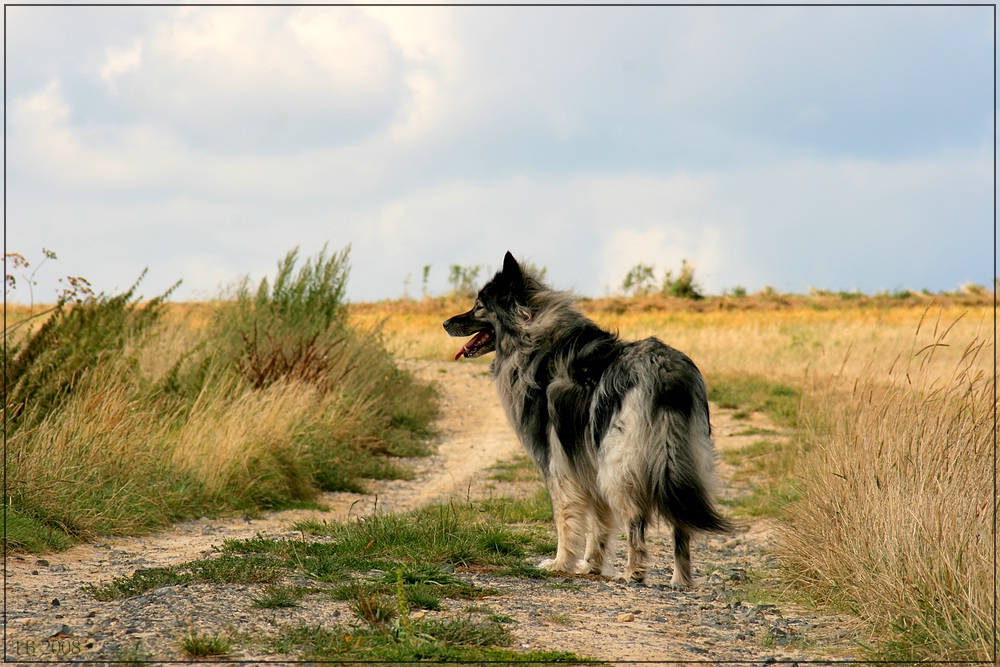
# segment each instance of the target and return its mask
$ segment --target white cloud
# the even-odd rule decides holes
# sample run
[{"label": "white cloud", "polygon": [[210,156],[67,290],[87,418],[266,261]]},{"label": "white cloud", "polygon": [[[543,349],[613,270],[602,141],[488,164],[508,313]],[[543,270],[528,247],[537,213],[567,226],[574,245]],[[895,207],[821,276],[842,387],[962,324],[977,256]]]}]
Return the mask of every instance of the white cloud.
[{"label": "white cloud", "polygon": [[99,72],[100,77],[109,88],[114,91],[117,78],[124,74],[141,66],[142,62],[142,44],[141,40],[135,40],[131,46],[124,48],[108,47],[106,59],[100,67]]},{"label": "white cloud", "polygon": [[176,9],[148,32],[132,39],[130,47],[114,47],[101,71],[117,93],[116,103],[136,116],[172,126],[200,146],[217,150],[285,150],[356,142],[390,123],[406,92],[402,77],[402,57],[384,28],[359,8],[185,7]]},{"label": "white cloud", "polygon": [[[10,8],[7,202],[20,251],[63,239],[90,261],[96,240],[67,229],[88,225],[123,240],[113,251],[189,283],[268,268],[291,246],[354,245],[352,293],[368,299],[399,294],[406,275],[431,263],[441,289],[448,264],[498,264],[506,248],[548,268],[552,282],[594,295],[615,287],[638,261],[675,270],[687,258],[710,292],[737,285],[799,290],[810,284],[825,287],[951,287],[980,274],[956,276],[986,253],[975,234],[992,231],[992,100],[976,84],[992,84],[992,51],[979,26],[968,30],[978,8],[434,7],[136,7]],[[94,262],[100,272],[125,260]]]}]

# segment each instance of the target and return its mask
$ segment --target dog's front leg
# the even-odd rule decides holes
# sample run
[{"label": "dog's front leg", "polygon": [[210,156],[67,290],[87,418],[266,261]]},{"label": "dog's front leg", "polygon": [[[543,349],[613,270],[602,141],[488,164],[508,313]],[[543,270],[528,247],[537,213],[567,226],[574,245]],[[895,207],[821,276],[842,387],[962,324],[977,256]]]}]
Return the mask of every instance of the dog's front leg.
[{"label": "dog's front leg", "polygon": [[607,574],[606,569],[607,554],[612,533],[615,527],[615,519],[611,509],[603,498],[596,497],[591,500],[591,511],[583,560],[579,563],[578,572],[586,574]]},{"label": "dog's front leg", "polygon": [[558,542],[556,558],[543,560],[539,567],[551,571],[576,573],[579,567],[580,557],[584,533],[589,518],[586,509],[586,505],[581,502],[582,495],[576,485],[565,479],[560,479],[556,476],[550,474],[548,487],[552,502]]}]

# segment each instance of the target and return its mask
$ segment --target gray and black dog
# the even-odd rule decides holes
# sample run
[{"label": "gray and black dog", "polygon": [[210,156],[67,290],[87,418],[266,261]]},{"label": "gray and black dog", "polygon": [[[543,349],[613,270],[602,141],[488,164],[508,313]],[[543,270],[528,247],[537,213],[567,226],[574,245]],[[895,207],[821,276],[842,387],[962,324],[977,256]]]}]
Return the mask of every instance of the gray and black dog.
[{"label": "gray and black dog", "polygon": [[694,531],[727,532],[734,526],[718,512],[713,501],[715,460],[705,383],[701,374],[689,357],[654,338],[625,343],[578,312],[571,294],[549,288],[507,253],[501,270],[481,289],[471,310],[446,320],[444,327],[450,336],[472,336],[454,357],[474,358],[495,351],[490,370],[508,419],[544,477],[552,500],[558,540],[556,558],[541,562],[543,568],[559,572],[608,574],[606,562],[611,539],[620,521],[627,532],[627,566],[622,576],[628,581],[641,582],[645,580],[647,555],[645,535],[647,526],[660,516],[673,525],[675,562],[672,585],[691,587],[690,540]]}]

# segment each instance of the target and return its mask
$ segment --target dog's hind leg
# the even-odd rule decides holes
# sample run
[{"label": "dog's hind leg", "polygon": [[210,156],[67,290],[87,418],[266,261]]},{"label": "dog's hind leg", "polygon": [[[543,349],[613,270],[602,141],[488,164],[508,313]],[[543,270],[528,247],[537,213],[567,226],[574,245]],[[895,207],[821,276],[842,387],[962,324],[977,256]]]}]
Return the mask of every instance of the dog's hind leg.
[{"label": "dog's hind leg", "polygon": [[648,552],[646,547],[645,532],[647,524],[646,518],[640,514],[628,519],[627,550],[627,565],[623,576],[626,581],[641,583],[645,580]]},{"label": "dog's hind leg", "polygon": [[690,540],[691,534],[689,530],[679,525],[675,524],[673,528],[674,538],[674,571],[671,581],[671,585],[676,588],[681,587],[691,587],[692,583],[691,572],[690,549]]}]

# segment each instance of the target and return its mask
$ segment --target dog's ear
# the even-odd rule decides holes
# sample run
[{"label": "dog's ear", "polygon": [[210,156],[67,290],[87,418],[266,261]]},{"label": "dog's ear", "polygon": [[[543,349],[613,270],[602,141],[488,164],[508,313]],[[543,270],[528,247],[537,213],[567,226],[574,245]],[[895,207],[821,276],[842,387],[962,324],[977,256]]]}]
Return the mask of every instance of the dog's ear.
[{"label": "dog's ear", "polygon": [[507,280],[515,284],[523,282],[521,268],[510,251],[507,251],[504,258],[502,272]]},{"label": "dog's ear", "polygon": [[512,254],[508,251],[505,256],[502,270],[499,274],[509,287],[516,300],[521,303],[526,304],[534,292],[538,290],[537,281],[529,274],[525,274]]}]

